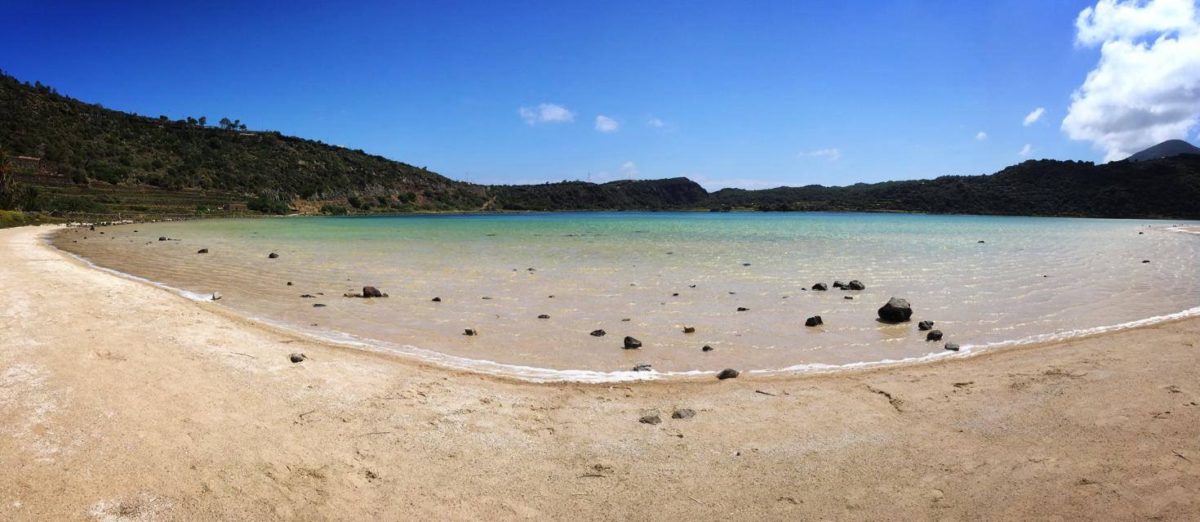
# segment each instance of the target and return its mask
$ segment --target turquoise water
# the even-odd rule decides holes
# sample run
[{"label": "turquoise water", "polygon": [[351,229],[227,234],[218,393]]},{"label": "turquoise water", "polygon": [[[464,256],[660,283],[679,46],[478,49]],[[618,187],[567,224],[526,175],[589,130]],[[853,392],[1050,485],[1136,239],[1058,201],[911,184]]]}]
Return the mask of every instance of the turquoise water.
[{"label": "turquoise water", "polygon": [[[622,376],[638,363],[652,364],[658,375],[736,368],[747,370],[809,369],[876,361],[912,359],[944,353],[943,343],[926,342],[915,321],[932,319],[949,340],[971,349],[1078,335],[1097,329],[1194,309],[1200,304],[1199,236],[1171,232],[1159,221],[824,213],[557,213],[379,217],[310,217],[147,224],[115,227],[105,236],[59,242],[105,266],[199,293],[221,292],[223,305],[262,319],[370,348],[401,352],[504,373]],[[893,296],[908,298],[915,311],[912,324],[886,325],[876,321],[876,309]],[[868,287],[862,291],[811,291],[812,284],[859,279]],[[361,300],[341,296],[369,284],[391,294],[386,300]],[[626,334],[644,342],[641,350],[620,349]],[[805,328],[804,318],[821,314],[824,327]],[[466,327],[480,331],[476,337],[461,335]],[[598,328],[608,332],[603,338],[588,335]],[[163,235],[179,241],[156,242]]]}]

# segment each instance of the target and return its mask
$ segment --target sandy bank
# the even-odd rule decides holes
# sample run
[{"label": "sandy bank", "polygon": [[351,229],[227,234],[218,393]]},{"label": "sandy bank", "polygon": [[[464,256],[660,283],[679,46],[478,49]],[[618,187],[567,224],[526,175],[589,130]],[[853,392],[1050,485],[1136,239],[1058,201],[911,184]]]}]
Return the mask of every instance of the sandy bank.
[{"label": "sandy bank", "polygon": [[[734,519],[937,519],[1024,518],[1186,520],[1200,515],[1200,320],[1186,320],[1053,345],[1004,351],[959,361],[825,376],[603,386],[519,384],[311,343],[276,332],[158,289],[91,270],[38,242],[44,228],[0,230],[0,470],[0,519],[407,519],[433,517],[440,519],[688,519],[713,515]],[[697,412],[689,420],[670,417],[682,407]],[[300,365],[287,361],[293,351],[310,356]],[[661,424],[638,422],[657,410]]]}]

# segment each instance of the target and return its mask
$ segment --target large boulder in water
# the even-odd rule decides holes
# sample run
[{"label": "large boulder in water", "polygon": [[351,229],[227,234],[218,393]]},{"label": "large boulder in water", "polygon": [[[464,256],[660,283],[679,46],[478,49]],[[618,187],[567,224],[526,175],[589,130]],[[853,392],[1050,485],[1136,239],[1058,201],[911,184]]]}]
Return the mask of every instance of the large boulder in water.
[{"label": "large boulder in water", "polygon": [[865,290],[865,285],[861,282],[857,280],[852,280],[845,285],[844,289],[849,290]]},{"label": "large boulder in water", "polygon": [[879,319],[885,322],[892,323],[897,323],[906,322],[910,320],[912,313],[911,305],[904,298],[891,297],[887,303],[878,310]]},{"label": "large boulder in water", "polygon": [[371,286],[364,286],[362,290],[362,298],[381,298],[386,296],[382,292],[375,287]]}]

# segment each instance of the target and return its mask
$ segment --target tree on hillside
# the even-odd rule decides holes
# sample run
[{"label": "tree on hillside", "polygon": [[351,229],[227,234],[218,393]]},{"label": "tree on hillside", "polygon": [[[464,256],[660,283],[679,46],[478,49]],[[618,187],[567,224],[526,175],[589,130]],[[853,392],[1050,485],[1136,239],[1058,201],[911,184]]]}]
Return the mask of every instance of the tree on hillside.
[{"label": "tree on hillside", "polygon": [[230,130],[231,128],[232,122],[228,117],[223,117],[219,122],[219,127],[223,129]]},{"label": "tree on hillside", "polygon": [[206,126],[206,120],[207,122],[206,116],[200,116],[198,120],[199,125],[203,127],[204,126]]}]

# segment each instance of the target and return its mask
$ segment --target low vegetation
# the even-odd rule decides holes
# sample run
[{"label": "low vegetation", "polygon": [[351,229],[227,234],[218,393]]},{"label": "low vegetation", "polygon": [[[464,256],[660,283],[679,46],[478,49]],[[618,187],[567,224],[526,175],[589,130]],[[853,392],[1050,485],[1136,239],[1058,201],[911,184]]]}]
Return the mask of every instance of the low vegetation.
[{"label": "low vegetation", "polygon": [[603,183],[568,182],[512,186],[484,186],[455,181],[428,170],[370,154],[264,130],[253,130],[239,120],[223,117],[216,126],[209,126],[207,117],[153,118],[111,110],[69,98],[40,83],[28,84],[0,72],[0,208],[64,219],[222,216],[303,213],[332,215],[429,211],[632,210],[887,211],[978,214],[1162,218],[1200,218],[1200,155],[1183,155],[1138,162],[1123,161],[1097,165],[1087,162],[1041,160],[1023,162],[993,175],[940,177],[932,180],[898,181],[840,187],[807,186],[756,190],[726,189],[710,193],[688,178]]}]

